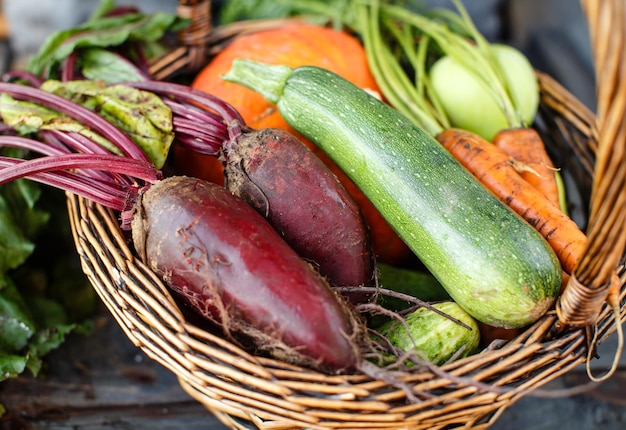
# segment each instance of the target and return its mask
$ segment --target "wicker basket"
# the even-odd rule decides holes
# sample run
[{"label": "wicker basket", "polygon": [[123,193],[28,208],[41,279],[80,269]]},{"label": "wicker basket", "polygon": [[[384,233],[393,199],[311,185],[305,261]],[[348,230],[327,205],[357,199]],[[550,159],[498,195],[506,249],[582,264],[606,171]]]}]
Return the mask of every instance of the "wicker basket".
[{"label": "wicker basket", "polygon": [[[626,14],[623,0],[584,0],[599,79],[597,118],[553,79],[538,72],[543,97],[538,126],[556,160],[575,178],[584,207],[589,209],[588,249],[575,277],[580,282],[569,285],[554,309],[512,341],[494,344],[477,354],[441,367],[404,374],[403,381],[412,385],[423,401],[408,404],[403,391],[362,374],[331,376],[262,357],[253,356],[221,338],[203,330],[187,320],[166,287],[133,253],[119,228],[117,214],[77,196],[68,194],[68,205],[75,242],[86,275],[129,339],[149,356],[176,374],[182,387],[231,428],[388,428],[435,429],[461,426],[487,428],[513,402],[590,359],[598,344],[616,329],[614,312],[606,303],[609,282],[619,283],[620,319],[624,319],[625,274],[624,270],[625,220],[625,161],[626,123],[623,119],[626,78],[621,59],[626,38]],[[192,73],[205,63],[221,40],[242,32],[237,26],[211,29],[209,1],[180,1],[179,14],[193,19],[193,25],[181,35],[179,47],[151,64],[156,78],[166,80],[182,70]]]}]

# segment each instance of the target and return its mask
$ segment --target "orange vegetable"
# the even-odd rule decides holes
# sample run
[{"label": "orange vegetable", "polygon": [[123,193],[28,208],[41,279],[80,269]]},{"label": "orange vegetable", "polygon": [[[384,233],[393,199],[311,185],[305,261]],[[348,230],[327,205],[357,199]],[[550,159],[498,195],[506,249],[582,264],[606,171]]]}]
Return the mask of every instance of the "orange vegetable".
[{"label": "orange vegetable", "polygon": [[[244,58],[274,64],[283,64],[292,67],[311,65],[322,67],[334,72],[362,88],[378,93],[378,87],[370,71],[363,47],[357,39],[346,32],[301,22],[287,24],[278,28],[240,36],[217,55],[194,79],[192,87],[211,93],[234,106],[240,113],[248,126],[256,129],[265,128],[280,128],[288,130],[312,149],[323,162],[331,168],[360,207],[370,228],[373,244],[378,260],[392,264],[402,262],[412,255],[409,249],[360,190],[321,150],[290,127],[284,120],[275,106],[266,101],[263,96],[240,85],[224,81],[220,76],[230,70],[234,58]],[[174,157],[183,173],[194,175],[219,183],[223,183],[223,168],[216,158],[191,154],[183,148],[176,148]]]},{"label": "orange vegetable", "polygon": [[543,140],[536,130],[529,128],[510,128],[498,132],[494,137],[492,143],[501,149],[511,157],[512,164],[524,179],[541,192],[558,207],[560,204],[558,187],[555,174],[556,170],[552,161],[548,154]]},{"label": "orange vegetable", "polygon": [[467,131],[455,129],[448,129],[438,135],[437,140],[487,188],[534,227],[543,235],[554,250],[565,272],[571,274],[583,253],[586,236],[579,228],[576,223],[543,195],[521,177],[509,162],[509,156],[499,148],[477,135]]}]

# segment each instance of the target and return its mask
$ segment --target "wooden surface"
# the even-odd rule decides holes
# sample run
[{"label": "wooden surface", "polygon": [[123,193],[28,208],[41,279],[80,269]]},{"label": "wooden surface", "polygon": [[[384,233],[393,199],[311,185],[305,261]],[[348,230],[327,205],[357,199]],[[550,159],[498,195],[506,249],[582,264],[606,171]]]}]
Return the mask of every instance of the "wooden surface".
[{"label": "wooden surface", "polygon": [[[112,318],[103,310],[96,320],[96,328],[90,336],[74,335],[60,348],[47,356],[45,372],[38,378],[22,377],[0,383],[0,401],[8,411],[0,420],[0,430],[102,430],[106,429],[159,430],[185,429],[190,430],[222,430],[227,428],[201,405],[189,397],[180,387],[174,375],[148,358],[127,339]],[[543,398],[532,396],[525,397],[507,410],[491,429],[497,430],[551,430],[563,427],[569,430],[620,430],[626,428],[626,370],[620,369],[614,377],[586,394],[562,398]],[[561,389],[583,384],[588,381],[583,368],[547,385],[547,389]],[[594,370],[601,373],[605,365],[611,361],[614,344],[607,342]]]}]

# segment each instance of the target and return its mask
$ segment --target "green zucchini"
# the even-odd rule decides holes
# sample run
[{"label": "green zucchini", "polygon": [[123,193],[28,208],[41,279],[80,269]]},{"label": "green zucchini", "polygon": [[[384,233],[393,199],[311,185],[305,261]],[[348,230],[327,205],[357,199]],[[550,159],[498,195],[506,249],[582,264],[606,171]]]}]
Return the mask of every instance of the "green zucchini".
[{"label": "green zucchini", "polygon": [[464,327],[451,319],[425,307],[417,309],[405,317],[406,325],[394,320],[386,323],[377,331],[382,335],[395,347],[406,352],[415,352],[420,358],[425,359],[435,364],[440,365],[445,363],[452,358],[459,359],[467,356],[476,351],[480,342],[480,330],[475,320],[456,303],[451,301],[446,301],[431,305],[436,309],[468,326]]},{"label": "green zucchini", "polygon": [[522,327],[534,322],[552,306],[561,284],[561,268],[554,252],[540,234],[486,189],[431,136],[400,113],[370,94],[331,72],[317,67],[306,66],[293,69],[280,65],[271,65],[238,58],[223,79],[241,84],[263,95],[269,101],[276,104],[284,119],[296,130],[319,146],[358,186],[457,303],[477,320],[493,326],[509,328]]}]

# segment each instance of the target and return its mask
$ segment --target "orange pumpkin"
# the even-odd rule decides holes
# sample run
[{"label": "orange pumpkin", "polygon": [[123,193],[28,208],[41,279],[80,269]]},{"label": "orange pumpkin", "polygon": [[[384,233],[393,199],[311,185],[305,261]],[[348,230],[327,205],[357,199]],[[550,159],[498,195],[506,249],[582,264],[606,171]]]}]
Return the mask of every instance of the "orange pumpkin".
[{"label": "orange pumpkin", "polygon": [[[305,65],[314,65],[334,72],[362,88],[377,92],[378,88],[368,66],[364,50],[360,42],[347,32],[310,24],[298,22],[287,24],[278,28],[240,36],[214,57],[208,65],[199,72],[192,83],[192,87],[208,92],[228,102],[238,110],[248,126],[256,129],[272,127],[286,129],[295,135],[314,151],[334,172],[360,206],[369,225],[376,254],[380,260],[391,264],[400,263],[412,255],[410,251],[375,208],[352,181],[317,147],[294,130],[286,123],[274,105],[266,101],[260,94],[236,84],[223,81],[220,76],[230,70],[234,58],[244,58],[274,64],[283,64],[294,68]],[[182,173],[191,174],[219,183],[223,183],[223,171],[220,163],[214,157],[180,154],[185,150],[178,147],[175,160],[183,160]]]}]

